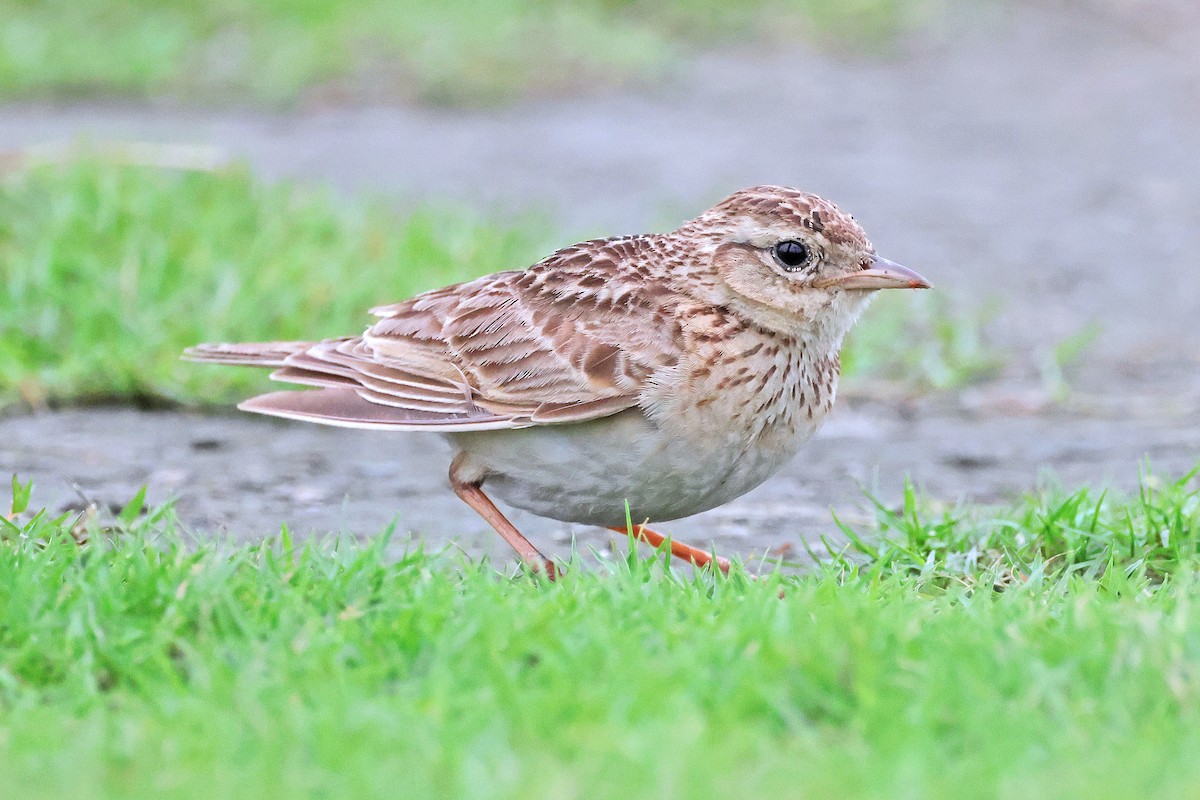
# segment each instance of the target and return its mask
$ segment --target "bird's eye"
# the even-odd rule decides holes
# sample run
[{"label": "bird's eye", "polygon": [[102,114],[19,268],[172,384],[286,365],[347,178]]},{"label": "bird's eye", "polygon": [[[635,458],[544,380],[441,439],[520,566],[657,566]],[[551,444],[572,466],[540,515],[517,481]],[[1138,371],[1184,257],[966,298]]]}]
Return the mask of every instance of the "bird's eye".
[{"label": "bird's eye", "polygon": [[774,254],[786,271],[796,271],[802,268],[808,260],[810,255],[808,247],[802,242],[795,240],[785,240],[774,246]]}]

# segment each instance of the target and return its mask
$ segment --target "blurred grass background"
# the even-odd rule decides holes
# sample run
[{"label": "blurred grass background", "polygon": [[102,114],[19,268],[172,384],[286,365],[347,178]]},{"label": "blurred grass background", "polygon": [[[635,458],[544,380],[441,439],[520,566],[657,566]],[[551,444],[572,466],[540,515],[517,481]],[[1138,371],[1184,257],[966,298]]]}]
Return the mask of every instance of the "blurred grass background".
[{"label": "blurred grass background", "polygon": [[743,0],[579,0],[567,4],[545,0],[464,0],[450,4],[405,0],[244,0],[162,0],[150,4],[131,0],[0,0],[0,100],[115,96],[133,98],[172,96],[191,100],[286,105],[305,99],[414,100],[441,103],[493,103],[529,93],[557,92],[659,78],[697,45],[744,40],[783,42],[795,39],[835,42],[847,47],[883,42],[919,24],[945,0]]},{"label": "blurred grass background", "polygon": [[369,319],[368,308],[443,284],[498,270],[525,266],[545,241],[544,225],[500,226],[464,209],[427,206],[403,217],[379,203],[337,201],[326,188],[260,184],[240,167],[216,172],[164,170],[82,161],[11,174],[0,179],[0,269],[8,289],[0,298],[0,402],[22,400],[28,404],[105,399],[223,401],[262,383],[262,376],[202,369],[180,362],[181,347],[201,341],[302,339],[360,332]]}]

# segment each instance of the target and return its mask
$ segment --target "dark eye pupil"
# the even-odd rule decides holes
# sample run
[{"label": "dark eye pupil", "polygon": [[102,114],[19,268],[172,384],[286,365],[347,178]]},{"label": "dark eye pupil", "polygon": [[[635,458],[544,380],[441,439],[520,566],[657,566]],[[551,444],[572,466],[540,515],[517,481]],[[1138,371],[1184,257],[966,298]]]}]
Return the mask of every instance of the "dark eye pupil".
[{"label": "dark eye pupil", "polygon": [[780,262],[788,269],[796,269],[803,265],[808,258],[808,249],[803,243],[793,240],[787,240],[775,245],[775,253]]}]

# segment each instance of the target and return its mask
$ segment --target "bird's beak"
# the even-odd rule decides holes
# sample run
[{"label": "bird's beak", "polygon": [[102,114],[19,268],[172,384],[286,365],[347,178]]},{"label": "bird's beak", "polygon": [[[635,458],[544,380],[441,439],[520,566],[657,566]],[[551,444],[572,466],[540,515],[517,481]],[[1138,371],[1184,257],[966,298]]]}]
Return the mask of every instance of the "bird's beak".
[{"label": "bird's beak", "polygon": [[827,288],[869,290],[896,288],[921,289],[931,288],[931,284],[918,273],[908,268],[875,255],[869,268],[856,272],[824,279],[813,284],[818,288]]}]

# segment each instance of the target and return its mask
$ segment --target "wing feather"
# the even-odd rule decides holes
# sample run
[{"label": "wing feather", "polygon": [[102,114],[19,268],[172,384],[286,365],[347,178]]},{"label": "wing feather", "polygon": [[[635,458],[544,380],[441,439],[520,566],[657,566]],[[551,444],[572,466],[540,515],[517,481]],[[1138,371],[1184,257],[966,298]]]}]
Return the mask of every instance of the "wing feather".
[{"label": "wing feather", "polygon": [[565,249],[525,271],[498,273],[371,310],[379,319],[363,335],[315,342],[203,345],[188,350],[187,357],[202,361],[274,367],[272,379],[319,387],[314,390],[277,392],[250,399],[239,407],[249,411],[350,427],[463,431],[569,423],[608,416],[637,405],[646,382],[654,372],[677,363],[681,335],[673,314],[675,297],[647,278],[644,262],[663,259],[661,236],[589,241]]}]

